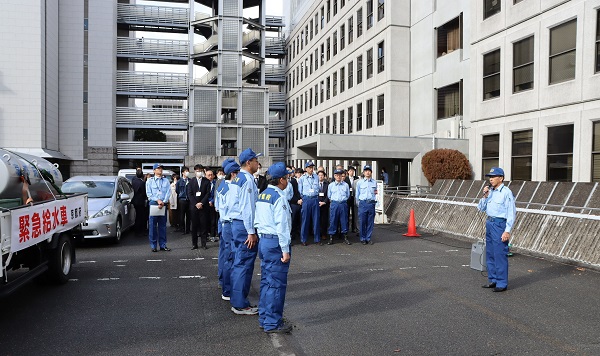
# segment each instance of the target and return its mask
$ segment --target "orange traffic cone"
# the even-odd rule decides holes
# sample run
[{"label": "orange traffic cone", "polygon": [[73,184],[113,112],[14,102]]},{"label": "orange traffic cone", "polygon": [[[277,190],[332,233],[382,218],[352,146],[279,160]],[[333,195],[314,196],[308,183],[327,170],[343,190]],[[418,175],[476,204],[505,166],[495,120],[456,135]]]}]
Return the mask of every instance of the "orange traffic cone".
[{"label": "orange traffic cone", "polygon": [[404,234],[403,235],[403,236],[412,237],[420,237],[421,235],[417,233],[416,226],[414,211],[414,209],[411,209],[408,227],[408,232]]}]

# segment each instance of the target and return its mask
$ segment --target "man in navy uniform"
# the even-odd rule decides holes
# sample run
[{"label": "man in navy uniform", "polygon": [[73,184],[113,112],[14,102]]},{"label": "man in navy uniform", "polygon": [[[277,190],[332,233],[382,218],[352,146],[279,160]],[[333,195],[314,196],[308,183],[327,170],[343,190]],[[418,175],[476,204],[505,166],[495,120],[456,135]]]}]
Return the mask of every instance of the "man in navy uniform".
[{"label": "man in navy uniform", "polygon": [[302,197],[301,210],[301,217],[302,221],[301,230],[301,241],[303,246],[307,246],[307,239],[310,231],[314,232],[314,242],[322,245],[320,238],[320,214],[319,209],[318,192],[319,182],[318,175],[314,173],[314,163],[310,161],[305,164],[306,173],[298,180],[298,189]]},{"label": "man in navy uniform", "polygon": [[[350,229],[353,233],[358,231],[357,224],[358,221],[357,216],[357,209],[355,203],[355,192],[354,190],[357,178],[355,175],[355,169],[353,166],[349,166],[347,171],[348,173],[344,180],[348,184],[350,192],[350,196],[348,200],[348,209],[347,213],[349,221],[351,223]],[[350,221],[350,212],[352,216]]]},{"label": "man in navy uniform", "polygon": [[254,268],[254,264],[258,251],[258,239],[254,226],[254,219],[255,207],[258,196],[258,188],[254,181],[253,175],[258,169],[258,157],[263,154],[256,154],[252,149],[248,148],[239,155],[240,172],[232,181],[229,188],[234,187],[234,193],[231,197],[231,206],[230,217],[232,221],[232,247],[234,258],[231,276],[232,289],[230,302],[232,312],[239,315],[254,315],[258,313],[258,308],[249,304],[248,297]]},{"label": "man in navy uniform", "polygon": [[351,245],[351,243],[348,239],[347,235],[348,229],[348,217],[347,212],[348,206],[347,202],[350,195],[349,187],[346,182],[342,181],[342,175],[344,171],[341,169],[336,169],[334,172],[335,181],[329,184],[328,189],[328,198],[330,201],[330,212],[328,233],[329,237],[328,245],[333,245],[333,238],[337,231],[338,225],[342,225],[340,231],[344,237],[344,241],[347,245]]},{"label": "man in navy uniform", "polygon": [[189,172],[189,168],[185,166],[181,170],[182,175],[180,180],[177,181],[176,186],[176,192],[178,196],[178,201],[179,219],[180,217],[179,223],[180,227],[179,228],[182,232],[182,234],[186,234],[190,232],[191,222],[190,213],[189,199],[187,195],[187,187],[190,183]]},{"label": "man in navy uniform", "polygon": [[283,313],[291,253],[290,247],[291,241],[291,217],[289,204],[283,191],[288,184],[287,175],[291,173],[285,166],[283,162],[277,162],[267,170],[268,188],[260,193],[256,205],[256,212],[254,225],[260,238],[259,247],[259,255],[261,259],[261,274],[259,312],[259,325],[267,333],[288,333],[292,331],[292,326],[283,322]]},{"label": "man in navy uniform", "polygon": [[301,235],[301,227],[302,223],[301,216],[301,211],[302,197],[299,190],[298,183],[299,179],[304,172],[302,168],[296,168],[294,173],[289,182],[289,187],[290,185],[293,192],[293,196],[289,200],[292,212],[292,240],[299,240]]},{"label": "man in navy uniform", "polygon": [[488,283],[482,286],[484,288],[493,288],[493,292],[502,292],[507,290],[508,282],[508,246],[511,235],[511,231],[514,225],[516,214],[516,207],[513,194],[510,189],[503,184],[504,176],[504,172],[502,168],[494,167],[486,175],[489,179],[491,188],[486,185],[483,190],[484,196],[480,201],[477,208],[488,215],[486,223],[486,258],[488,278]]},{"label": "man in navy uniform", "polygon": [[377,191],[377,183],[372,177],[372,169],[370,165],[365,165],[363,169],[364,178],[360,180],[356,183],[356,198],[358,201],[358,212],[360,228],[360,240],[363,245],[374,243],[371,239],[374,226],[375,210]]}]

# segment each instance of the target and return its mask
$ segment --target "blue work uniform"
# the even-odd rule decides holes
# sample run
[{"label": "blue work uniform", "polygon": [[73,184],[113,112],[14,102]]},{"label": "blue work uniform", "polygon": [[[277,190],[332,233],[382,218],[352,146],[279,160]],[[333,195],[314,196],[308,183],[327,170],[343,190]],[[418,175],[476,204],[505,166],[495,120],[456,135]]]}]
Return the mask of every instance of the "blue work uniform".
[{"label": "blue work uniform", "polygon": [[283,191],[285,197],[288,201],[292,199],[293,197],[294,191],[293,193],[293,188],[292,184],[288,182],[288,184],[284,190]]},{"label": "blue work uniform", "polygon": [[516,208],[513,194],[509,188],[501,184],[498,188],[490,190],[487,198],[482,198],[479,202],[478,209],[488,215],[486,223],[486,259],[488,278],[489,283],[495,283],[497,288],[506,288],[508,283],[508,240],[503,242],[501,238],[504,231],[510,233],[514,224],[516,213]]},{"label": "blue work uniform", "polygon": [[237,194],[232,195],[231,200],[229,216],[232,220],[232,248],[234,255],[231,277],[231,287],[232,285],[230,300],[232,307],[239,308],[246,308],[250,306],[248,298],[254,268],[254,264],[258,251],[258,243],[251,250],[244,243],[250,234],[255,234],[254,219],[255,207],[258,195],[258,189],[253,177],[250,173],[242,169],[229,185],[236,186],[235,191]]},{"label": "blue work uniform", "polygon": [[310,231],[312,230],[314,234],[314,242],[316,243],[320,242],[320,212],[318,199],[319,189],[319,182],[317,174],[313,173],[312,175],[304,174],[298,181],[298,189],[302,197],[301,214],[301,242],[306,243]]},{"label": "blue work uniform", "polygon": [[343,181],[338,182],[334,181],[328,185],[328,192],[327,194],[330,201],[330,215],[329,220],[328,235],[332,235],[336,234],[338,225],[342,226],[340,232],[344,235],[346,235],[348,231],[348,206],[347,202],[350,196],[350,191],[348,185]]},{"label": "blue work uniform", "polygon": [[358,211],[360,230],[360,240],[363,241],[370,242],[374,226],[375,209],[377,190],[377,184],[375,180],[371,178],[369,179],[363,178],[356,183],[356,198],[358,201]]},{"label": "blue work uniform", "polygon": [[260,237],[259,246],[259,257],[261,261],[261,275],[259,309],[259,324],[267,331],[279,328],[283,323],[283,314],[289,266],[289,262],[283,263],[281,259],[284,253],[291,253],[291,228],[292,224],[289,204],[284,192],[276,186],[270,185],[260,194],[256,205],[255,226]]},{"label": "blue work uniform", "polygon": [[222,288],[222,295],[228,297],[231,295],[231,272],[233,260],[233,255],[231,245],[232,238],[231,221],[229,217],[229,209],[227,203],[228,196],[230,191],[230,181],[222,180],[215,190],[215,207],[219,213],[219,230],[220,234],[219,245],[218,268],[218,274],[219,282]]},{"label": "blue work uniform", "polygon": [[[169,198],[171,194],[171,190],[169,180],[163,177],[158,178],[155,175],[147,180],[146,185],[146,192],[150,206],[154,205],[158,205],[158,200],[162,201],[166,204],[169,202]],[[166,226],[167,218],[166,213],[167,209],[165,204],[162,209],[164,210],[163,215],[157,216],[149,216],[149,238],[151,249],[157,249],[157,238],[158,240],[158,244],[160,248],[165,248],[167,243],[166,232]]]}]

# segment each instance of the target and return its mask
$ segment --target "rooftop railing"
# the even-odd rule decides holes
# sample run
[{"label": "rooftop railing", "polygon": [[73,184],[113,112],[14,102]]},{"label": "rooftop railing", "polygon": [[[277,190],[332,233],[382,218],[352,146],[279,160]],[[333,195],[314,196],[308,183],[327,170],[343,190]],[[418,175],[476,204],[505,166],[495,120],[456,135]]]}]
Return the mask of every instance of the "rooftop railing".
[{"label": "rooftop railing", "polygon": [[187,26],[189,19],[189,10],[185,8],[181,8],[158,6],[127,4],[119,4],[117,6],[117,21],[123,23],[131,23],[140,24],[144,23],[151,24],[172,25]]},{"label": "rooftop railing", "polygon": [[132,95],[138,95],[153,94],[167,96],[187,96],[188,92],[188,74],[172,73],[140,72],[138,71],[117,71],[117,81],[116,85],[118,94]]},{"label": "rooftop railing", "polygon": [[117,55],[136,57],[134,56],[150,57],[173,58],[183,58],[187,59],[188,55],[188,49],[189,41],[183,40],[151,39],[143,38],[117,37]]},{"label": "rooftop railing", "polygon": [[154,108],[122,107],[116,107],[116,124],[117,128],[141,128],[186,129],[189,125],[188,120],[188,111],[184,109]]}]

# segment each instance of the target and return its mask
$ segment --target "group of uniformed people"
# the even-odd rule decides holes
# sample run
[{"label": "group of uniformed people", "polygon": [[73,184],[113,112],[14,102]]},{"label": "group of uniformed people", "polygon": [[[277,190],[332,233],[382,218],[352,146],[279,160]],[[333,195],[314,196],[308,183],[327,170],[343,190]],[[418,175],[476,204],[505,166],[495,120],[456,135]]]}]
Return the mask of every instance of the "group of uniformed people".
[{"label": "group of uniformed people", "polygon": [[[293,330],[291,326],[283,322],[283,311],[291,252],[292,210],[290,202],[296,194],[301,197],[295,201],[301,206],[302,224],[302,241],[305,246],[311,227],[316,241],[320,242],[317,176],[312,161],[306,164],[306,173],[299,177],[296,184],[289,184],[293,172],[281,162],[273,164],[267,171],[266,178],[268,182],[267,188],[260,193],[253,175],[259,170],[258,155],[249,147],[238,156],[239,165],[234,159],[227,159],[221,164],[226,177],[217,181],[215,189],[215,206],[219,214],[220,245],[218,264],[219,283],[222,289],[221,299],[230,301],[232,313],[243,315],[259,315],[259,325],[266,333],[287,333]],[[348,240],[348,200],[350,196],[350,186],[342,180],[342,169],[334,171],[335,181],[330,184],[327,195],[331,203],[329,228],[330,244],[339,227],[347,244],[351,244]],[[355,185],[361,225],[361,241],[366,245],[371,239],[377,190],[375,181],[371,177],[371,166],[364,166],[365,177]],[[248,298],[256,256],[261,259],[260,301],[258,306],[251,305]]]}]

